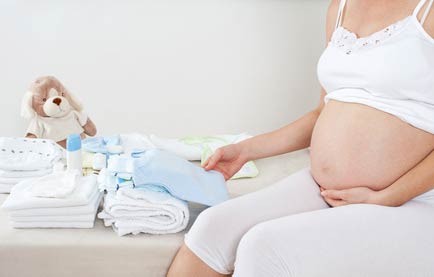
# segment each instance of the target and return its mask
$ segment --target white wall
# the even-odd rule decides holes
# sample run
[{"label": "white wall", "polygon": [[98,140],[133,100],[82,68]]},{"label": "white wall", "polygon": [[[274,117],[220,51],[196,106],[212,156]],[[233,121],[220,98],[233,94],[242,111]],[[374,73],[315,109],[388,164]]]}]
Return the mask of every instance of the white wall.
[{"label": "white wall", "polygon": [[102,134],[136,131],[174,137],[193,134],[235,133],[246,131],[255,134],[276,128],[296,118],[317,104],[319,86],[316,76],[316,63],[324,45],[324,24],[327,1],[323,0],[90,0],[71,1],[62,0],[0,0],[0,136],[22,135],[28,123],[19,117],[20,101],[29,83],[38,76],[49,74],[56,76],[74,93],[80,98]]}]

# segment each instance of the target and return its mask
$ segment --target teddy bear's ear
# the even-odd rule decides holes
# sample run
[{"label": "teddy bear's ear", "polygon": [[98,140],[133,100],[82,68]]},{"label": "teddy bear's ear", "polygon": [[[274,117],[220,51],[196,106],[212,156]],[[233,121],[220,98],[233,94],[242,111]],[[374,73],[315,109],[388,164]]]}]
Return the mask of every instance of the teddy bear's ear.
[{"label": "teddy bear's ear", "polygon": [[80,112],[84,109],[83,108],[81,102],[72,94],[68,91],[69,98],[71,106],[77,111]]},{"label": "teddy bear's ear", "polygon": [[31,119],[31,118],[35,117],[36,113],[34,109],[33,108],[33,94],[31,91],[27,91],[24,96],[22,100],[21,111],[21,116],[27,119]]}]

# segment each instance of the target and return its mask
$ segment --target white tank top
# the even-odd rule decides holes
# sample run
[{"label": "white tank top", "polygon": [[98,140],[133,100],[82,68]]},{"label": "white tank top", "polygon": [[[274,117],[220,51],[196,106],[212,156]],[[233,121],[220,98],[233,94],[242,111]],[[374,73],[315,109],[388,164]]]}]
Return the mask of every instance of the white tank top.
[{"label": "white tank top", "polygon": [[416,127],[434,134],[434,39],[423,29],[423,24],[429,12],[434,0],[430,0],[420,21],[418,20],[417,15],[427,0],[422,0],[414,10],[413,14],[369,36],[359,38],[352,32],[341,26],[343,11],[346,1],[341,0],[335,30],[329,43],[319,60],[317,69],[319,81],[327,93],[325,102],[331,99],[346,102],[363,104],[391,114]]}]

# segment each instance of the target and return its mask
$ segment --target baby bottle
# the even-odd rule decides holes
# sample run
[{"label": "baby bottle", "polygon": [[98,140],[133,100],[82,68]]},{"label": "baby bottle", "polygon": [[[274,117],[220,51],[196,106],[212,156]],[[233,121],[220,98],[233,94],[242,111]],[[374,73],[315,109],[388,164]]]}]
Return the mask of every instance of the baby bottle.
[{"label": "baby bottle", "polygon": [[76,134],[72,134],[74,135],[69,135],[67,138],[67,145],[66,149],[67,153],[67,170],[71,172],[74,171],[78,171],[80,175],[81,173],[82,175],[82,158],[81,143],[81,139],[80,135]]}]

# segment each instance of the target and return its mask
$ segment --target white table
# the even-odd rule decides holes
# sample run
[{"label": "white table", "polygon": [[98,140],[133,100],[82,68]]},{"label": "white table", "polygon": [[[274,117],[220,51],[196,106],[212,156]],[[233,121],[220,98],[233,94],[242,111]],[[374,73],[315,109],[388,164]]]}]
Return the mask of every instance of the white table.
[{"label": "white table", "polygon": [[[159,236],[142,234],[135,236],[118,237],[111,229],[104,226],[101,220],[97,219],[93,229],[14,229],[9,226],[7,213],[0,210],[0,277],[67,277],[71,276],[90,277],[112,277],[126,276],[133,277],[164,276],[177,250],[182,243],[185,232],[176,234]],[[231,196],[235,197],[256,190],[273,183],[295,171],[309,164],[307,151],[305,150],[290,154],[257,161],[257,165],[261,173],[257,178],[229,181],[228,185]],[[190,226],[204,207],[192,204]],[[6,199],[7,195],[0,195],[0,205]]]}]

